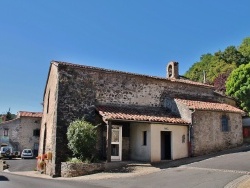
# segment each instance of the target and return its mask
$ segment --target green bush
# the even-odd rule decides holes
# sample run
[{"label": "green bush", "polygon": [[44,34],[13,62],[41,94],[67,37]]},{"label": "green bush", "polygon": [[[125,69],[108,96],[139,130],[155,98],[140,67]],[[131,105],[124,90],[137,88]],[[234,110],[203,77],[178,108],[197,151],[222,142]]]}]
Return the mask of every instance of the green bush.
[{"label": "green bush", "polygon": [[68,146],[71,151],[72,151],[74,156],[82,161],[90,161],[92,162],[94,160],[96,151],[96,147],[97,135],[95,127],[91,123],[87,122],[84,120],[76,120],[69,124],[69,126],[67,132]]}]

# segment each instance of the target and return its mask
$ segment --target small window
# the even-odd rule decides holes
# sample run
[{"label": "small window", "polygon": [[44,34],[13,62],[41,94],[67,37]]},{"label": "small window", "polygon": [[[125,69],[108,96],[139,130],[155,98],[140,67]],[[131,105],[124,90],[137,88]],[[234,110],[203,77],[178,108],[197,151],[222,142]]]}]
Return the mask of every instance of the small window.
[{"label": "small window", "polygon": [[185,135],[182,135],[182,143],[185,143]]},{"label": "small window", "polygon": [[40,129],[36,129],[34,130],[33,131],[33,136],[35,136],[39,137],[40,135]]},{"label": "small window", "polygon": [[9,136],[9,131],[8,133],[9,130],[8,129],[4,129],[4,136]]},{"label": "small window", "polygon": [[225,115],[224,114],[221,118],[221,120],[222,132],[228,132],[229,130],[229,120],[227,116]]},{"label": "small window", "polygon": [[49,113],[49,108],[50,96],[50,89],[49,91],[47,101],[47,113]]},{"label": "small window", "polygon": [[147,145],[147,131],[143,131],[143,145]]},{"label": "small window", "polygon": [[38,143],[34,143],[34,150],[38,150],[39,148],[39,144]]}]

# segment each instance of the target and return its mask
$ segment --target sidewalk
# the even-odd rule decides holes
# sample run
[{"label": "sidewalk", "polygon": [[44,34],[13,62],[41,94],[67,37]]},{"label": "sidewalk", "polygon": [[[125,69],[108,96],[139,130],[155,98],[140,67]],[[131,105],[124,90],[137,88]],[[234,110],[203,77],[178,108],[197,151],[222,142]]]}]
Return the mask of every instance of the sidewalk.
[{"label": "sidewalk", "polygon": [[247,176],[246,178],[237,185],[236,186],[235,188],[249,188],[250,186],[250,176]]},{"label": "sidewalk", "polygon": [[5,172],[18,175],[33,177],[47,179],[67,180],[76,180],[80,181],[91,180],[108,179],[113,178],[121,178],[139,176],[161,171],[161,169],[152,166],[151,164],[147,163],[141,163],[131,162],[133,163],[126,164],[128,165],[119,169],[115,169],[111,171],[97,173],[83,176],[73,177],[68,178],[62,177],[52,178],[52,177],[48,175],[42,174],[36,171],[32,171],[12,172],[8,172],[8,170],[5,170]]}]

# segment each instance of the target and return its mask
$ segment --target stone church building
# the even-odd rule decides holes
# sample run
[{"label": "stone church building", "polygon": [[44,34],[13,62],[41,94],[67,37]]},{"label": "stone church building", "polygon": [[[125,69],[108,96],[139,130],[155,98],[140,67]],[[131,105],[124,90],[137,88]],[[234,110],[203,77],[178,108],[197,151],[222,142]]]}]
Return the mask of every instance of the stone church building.
[{"label": "stone church building", "polygon": [[170,62],[166,68],[166,78],[117,71],[82,65],[73,64],[64,62],[52,61],[50,67],[44,93],[43,108],[44,106],[41,129],[39,154],[52,152],[52,159],[46,161],[46,174],[53,176],[60,176],[61,170],[61,162],[65,161],[71,154],[67,146],[66,129],[72,121],[83,117],[88,121],[98,126],[98,135],[97,148],[99,157],[108,161],[136,160],[141,161],[155,162],[163,160],[173,160],[186,157],[201,155],[241,145],[243,141],[242,134],[242,116],[244,112],[236,107],[234,100],[215,92],[213,86],[188,80],[178,74],[178,62]]}]

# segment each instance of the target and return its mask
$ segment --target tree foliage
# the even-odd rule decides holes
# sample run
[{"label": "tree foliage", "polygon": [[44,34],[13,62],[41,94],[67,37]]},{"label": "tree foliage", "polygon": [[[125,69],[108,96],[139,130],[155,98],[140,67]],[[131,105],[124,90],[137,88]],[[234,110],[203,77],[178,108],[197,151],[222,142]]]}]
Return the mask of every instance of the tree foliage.
[{"label": "tree foliage", "polygon": [[223,73],[221,74],[217,77],[215,78],[214,82],[214,86],[216,90],[224,94],[226,92],[226,88],[225,84],[229,75],[229,73]]},{"label": "tree foliage", "polygon": [[248,64],[244,65],[241,65],[230,74],[226,83],[226,94],[227,94],[237,99],[239,103],[243,110],[247,111],[249,114],[250,116],[250,97],[249,99],[250,93],[250,63]]},{"label": "tree foliage", "polygon": [[85,121],[86,120],[76,120],[69,124],[69,126],[67,132],[68,145],[69,149],[73,152],[74,157],[76,157],[83,161],[92,161],[94,158],[96,150],[96,146],[97,136],[95,127],[90,123]]},{"label": "tree foliage", "polygon": [[249,63],[250,59],[250,37],[246,38],[245,38],[242,43],[239,47],[239,52],[247,59],[244,61],[248,61]]},{"label": "tree foliage", "polygon": [[13,115],[11,114],[10,109],[9,110],[6,114],[6,121],[12,120],[13,119]]},{"label": "tree foliage", "polygon": [[194,63],[192,67],[183,75],[194,81],[203,82],[205,72],[206,82],[207,83],[211,84],[215,83],[215,79],[221,75],[229,74],[235,69],[240,66],[240,65],[249,63],[250,57],[250,36],[249,38],[245,38],[242,43],[239,47],[232,46],[228,46],[224,51],[219,50],[213,54],[209,53],[202,55],[199,62]]}]

